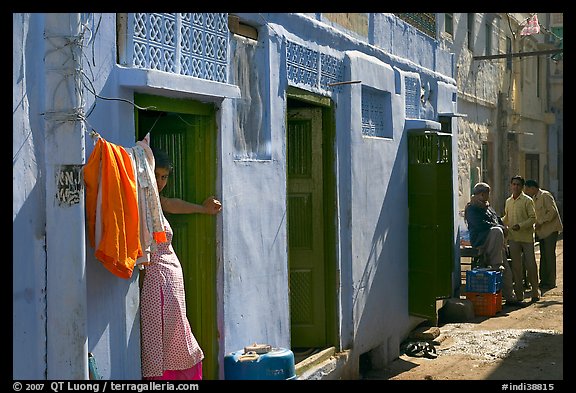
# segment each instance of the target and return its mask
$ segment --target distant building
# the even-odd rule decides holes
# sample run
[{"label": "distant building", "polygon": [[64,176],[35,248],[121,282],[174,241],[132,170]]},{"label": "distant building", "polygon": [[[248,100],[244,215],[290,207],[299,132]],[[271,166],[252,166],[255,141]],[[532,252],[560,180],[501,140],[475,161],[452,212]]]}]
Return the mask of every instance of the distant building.
[{"label": "distant building", "polygon": [[452,14],[438,14],[439,39],[442,47],[455,53],[456,62],[456,78],[458,86],[459,111],[466,116],[459,118],[458,173],[458,209],[462,211],[470,196],[470,191],[477,181],[487,181],[493,188],[491,195],[492,203],[498,212],[503,214],[505,200],[510,194],[510,178],[517,174],[538,180],[543,188],[550,189],[559,200],[561,206],[563,197],[562,174],[562,84],[562,53],[550,52],[562,47],[562,14],[538,13],[456,13]]}]

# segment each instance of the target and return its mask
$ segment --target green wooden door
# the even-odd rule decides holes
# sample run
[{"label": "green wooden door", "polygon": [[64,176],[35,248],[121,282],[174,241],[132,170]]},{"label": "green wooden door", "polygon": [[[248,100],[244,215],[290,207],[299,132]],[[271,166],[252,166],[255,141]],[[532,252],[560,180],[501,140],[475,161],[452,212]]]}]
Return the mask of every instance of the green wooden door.
[{"label": "green wooden door", "polygon": [[322,172],[322,110],[318,108],[302,108],[288,110],[287,147],[287,168],[288,188],[287,197],[290,289],[291,343],[292,348],[305,347],[324,347],[327,341],[326,331],[325,277],[324,244],[323,185]]},{"label": "green wooden door", "polygon": [[430,131],[411,131],[408,137],[408,195],[409,217],[409,309],[411,314],[429,319],[432,323],[437,323],[436,300],[451,297],[453,262],[453,223],[454,219],[453,204],[451,135]]},{"label": "green wooden door", "polygon": [[[201,203],[208,195],[215,195],[216,167],[216,130],[213,106],[192,101],[145,96],[137,96],[136,103],[140,106],[154,106],[159,110],[151,111],[139,111],[137,118],[139,140],[151,130],[151,145],[167,152],[172,159],[174,170],[163,193],[166,197],[176,197],[196,203]],[[218,336],[216,318],[216,217],[202,214],[178,215],[165,214],[174,231],[173,246],[180,260],[184,273],[187,308],[187,315],[193,332],[206,356],[203,362],[203,379],[218,379]]]}]

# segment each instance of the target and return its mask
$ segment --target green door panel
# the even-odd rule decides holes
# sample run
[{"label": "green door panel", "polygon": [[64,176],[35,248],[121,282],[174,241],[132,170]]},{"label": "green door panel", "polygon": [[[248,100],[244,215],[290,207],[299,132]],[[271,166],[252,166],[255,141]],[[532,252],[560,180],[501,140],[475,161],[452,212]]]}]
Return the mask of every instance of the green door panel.
[{"label": "green door panel", "polygon": [[452,292],[453,250],[453,197],[451,147],[451,135],[430,131],[425,132],[410,132],[408,138],[408,162],[409,250],[409,308],[410,314],[426,318],[437,323],[436,300],[450,297]]},{"label": "green door panel", "polygon": [[326,321],[324,239],[322,135],[322,110],[318,108],[301,108],[288,110],[287,149],[287,160],[288,196],[287,194],[290,291],[291,347],[323,347],[327,344]]},{"label": "green door panel", "polygon": [[[201,203],[208,195],[215,195],[216,169],[216,130],[213,106],[192,101],[142,95],[137,95],[134,102],[141,107],[155,106],[155,110],[137,111],[138,140],[142,138],[150,131],[151,137],[151,145],[167,152],[172,160],[174,168],[163,194],[168,197],[176,197],[196,203]],[[206,356],[203,362],[203,379],[218,379],[218,336],[216,320],[216,217],[200,214],[178,215],[165,214],[174,231],[173,246],[180,260],[184,274],[188,318],[193,332]]]}]

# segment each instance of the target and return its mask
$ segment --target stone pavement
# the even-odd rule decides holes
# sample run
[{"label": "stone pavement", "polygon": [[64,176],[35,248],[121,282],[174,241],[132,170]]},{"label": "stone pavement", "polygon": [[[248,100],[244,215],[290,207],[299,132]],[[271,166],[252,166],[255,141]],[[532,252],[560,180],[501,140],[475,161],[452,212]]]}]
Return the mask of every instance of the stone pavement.
[{"label": "stone pavement", "polygon": [[[530,302],[530,293],[526,291],[526,297],[521,307],[504,306],[502,311],[493,316],[476,316],[471,320],[461,323],[439,324],[439,336],[433,340],[438,353],[438,358],[413,357],[407,354],[401,349],[401,356],[381,370],[369,370],[360,378],[368,380],[416,380],[420,379],[469,380],[507,379],[512,380],[556,380],[563,379],[563,255],[563,238],[557,242],[557,287],[542,293],[539,301],[534,303]],[[508,330],[511,342],[499,342],[506,355],[498,355],[487,361],[485,356],[491,352],[496,353],[499,348],[493,348],[495,336],[505,336]],[[466,344],[460,351],[458,340],[465,335],[474,338],[474,346],[478,347],[478,353],[471,353],[473,344]],[[539,334],[544,336],[530,341],[522,341]],[[538,265],[540,256],[538,247],[535,255]]]}]

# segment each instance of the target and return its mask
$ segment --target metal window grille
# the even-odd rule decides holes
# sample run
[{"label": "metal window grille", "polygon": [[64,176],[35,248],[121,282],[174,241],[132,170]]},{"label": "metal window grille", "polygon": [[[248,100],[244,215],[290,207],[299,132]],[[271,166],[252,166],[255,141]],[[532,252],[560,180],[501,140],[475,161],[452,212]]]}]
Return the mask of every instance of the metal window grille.
[{"label": "metal window grille", "polygon": [[395,13],[396,16],[413,26],[427,35],[434,38],[436,37],[436,13]]}]

